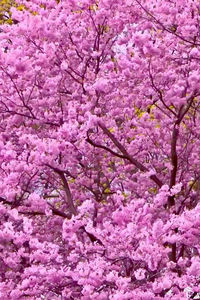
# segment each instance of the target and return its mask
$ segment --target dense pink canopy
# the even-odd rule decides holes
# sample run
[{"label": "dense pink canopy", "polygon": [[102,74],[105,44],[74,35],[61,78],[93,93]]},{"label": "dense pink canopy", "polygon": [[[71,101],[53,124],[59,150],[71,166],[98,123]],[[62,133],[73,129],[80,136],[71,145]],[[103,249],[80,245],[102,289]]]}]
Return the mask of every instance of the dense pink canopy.
[{"label": "dense pink canopy", "polygon": [[16,20],[14,25],[2,25],[0,35],[0,214],[0,300],[30,299],[69,300],[126,300],[195,299],[200,291],[200,106],[200,1],[186,0],[167,1],[157,0],[80,0],[46,1],[42,0],[20,1],[27,8],[20,11],[12,9],[12,17]]}]

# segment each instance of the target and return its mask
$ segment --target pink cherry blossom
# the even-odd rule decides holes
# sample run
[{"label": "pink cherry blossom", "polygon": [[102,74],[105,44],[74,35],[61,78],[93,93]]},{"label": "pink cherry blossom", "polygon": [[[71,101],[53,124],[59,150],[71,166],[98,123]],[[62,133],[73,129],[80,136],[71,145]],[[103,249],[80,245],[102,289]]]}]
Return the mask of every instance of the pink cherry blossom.
[{"label": "pink cherry blossom", "polygon": [[127,0],[41,1],[17,0],[11,11],[12,25],[1,25],[0,54],[0,168],[1,179],[0,190],[0,299],[108,300],[198,299],[200,291],[200,203],[200,176],[199,172],[200,158],[200,104],[200,79],[199,54],[200,50],[199,23],[199,2],[190,0],[164,1]]}]

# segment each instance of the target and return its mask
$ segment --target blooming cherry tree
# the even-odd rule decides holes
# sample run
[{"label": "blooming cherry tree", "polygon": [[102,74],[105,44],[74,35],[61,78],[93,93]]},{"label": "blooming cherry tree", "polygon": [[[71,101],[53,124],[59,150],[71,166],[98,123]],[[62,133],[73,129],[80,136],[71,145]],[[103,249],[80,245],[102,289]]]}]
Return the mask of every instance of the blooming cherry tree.
[{"label": "blooming cherry tree", "polygon": [[0,299],[41,299],[124,300],[197,299],[200,287],[200,143],[199,126],[200,68],[198,63],[200,58],[199,14],[200,8],[198,1],[188,0],[167,1],[123,0],[94,0],[26,1],[15,1],[22,9],[11,8],[12,19],[16,20],[13,25],[1,24],[0,81],[0,172],[1,176],[0,195]]}]

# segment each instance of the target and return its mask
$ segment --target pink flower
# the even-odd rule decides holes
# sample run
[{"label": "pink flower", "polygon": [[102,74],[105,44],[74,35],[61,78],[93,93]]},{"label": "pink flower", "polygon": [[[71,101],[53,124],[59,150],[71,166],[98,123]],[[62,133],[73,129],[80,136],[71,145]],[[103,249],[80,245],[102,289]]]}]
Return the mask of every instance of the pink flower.
[{"label": "pink flower", "polygon": [[147,270],[141,268],[137,269],[134,273],[134,274],[137,280],[141,280],[145,279],[146,275],[145,277],[146,271]]}]

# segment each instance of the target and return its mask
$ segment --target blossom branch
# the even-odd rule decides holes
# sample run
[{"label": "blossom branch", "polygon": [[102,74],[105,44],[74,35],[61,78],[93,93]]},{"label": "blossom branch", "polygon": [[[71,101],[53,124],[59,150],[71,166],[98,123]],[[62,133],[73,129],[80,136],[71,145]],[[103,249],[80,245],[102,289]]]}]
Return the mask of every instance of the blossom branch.
[{"label": "blossom branch", "polygon": [[[142,164],[130,155],[129,154],[124,147],[115,137],[104,125],[99,122],[98,124],[99,126],[103,131],[112,141],[115,145],[123,154],[124,158],[128,160],[134,165],[141,171],[144,172],[148,172],[149,170]],[[163,184],[162,181],[155,175],[151,175],[150,177],[160,188]]]},{"label": "blossom branch", "polygon": [[76,215],[77,213],[77,211],[74,205],[73,200],[69,186],[66,178],[64,173],[66,172],[64,171],[63,171],[57,168],[53,167],[48,164],[46,165],[54,171],[54,172],[58,174],[63,184],[63,187],[67,198],[67,202],[69,206],[69,209],[72,215]]}]

